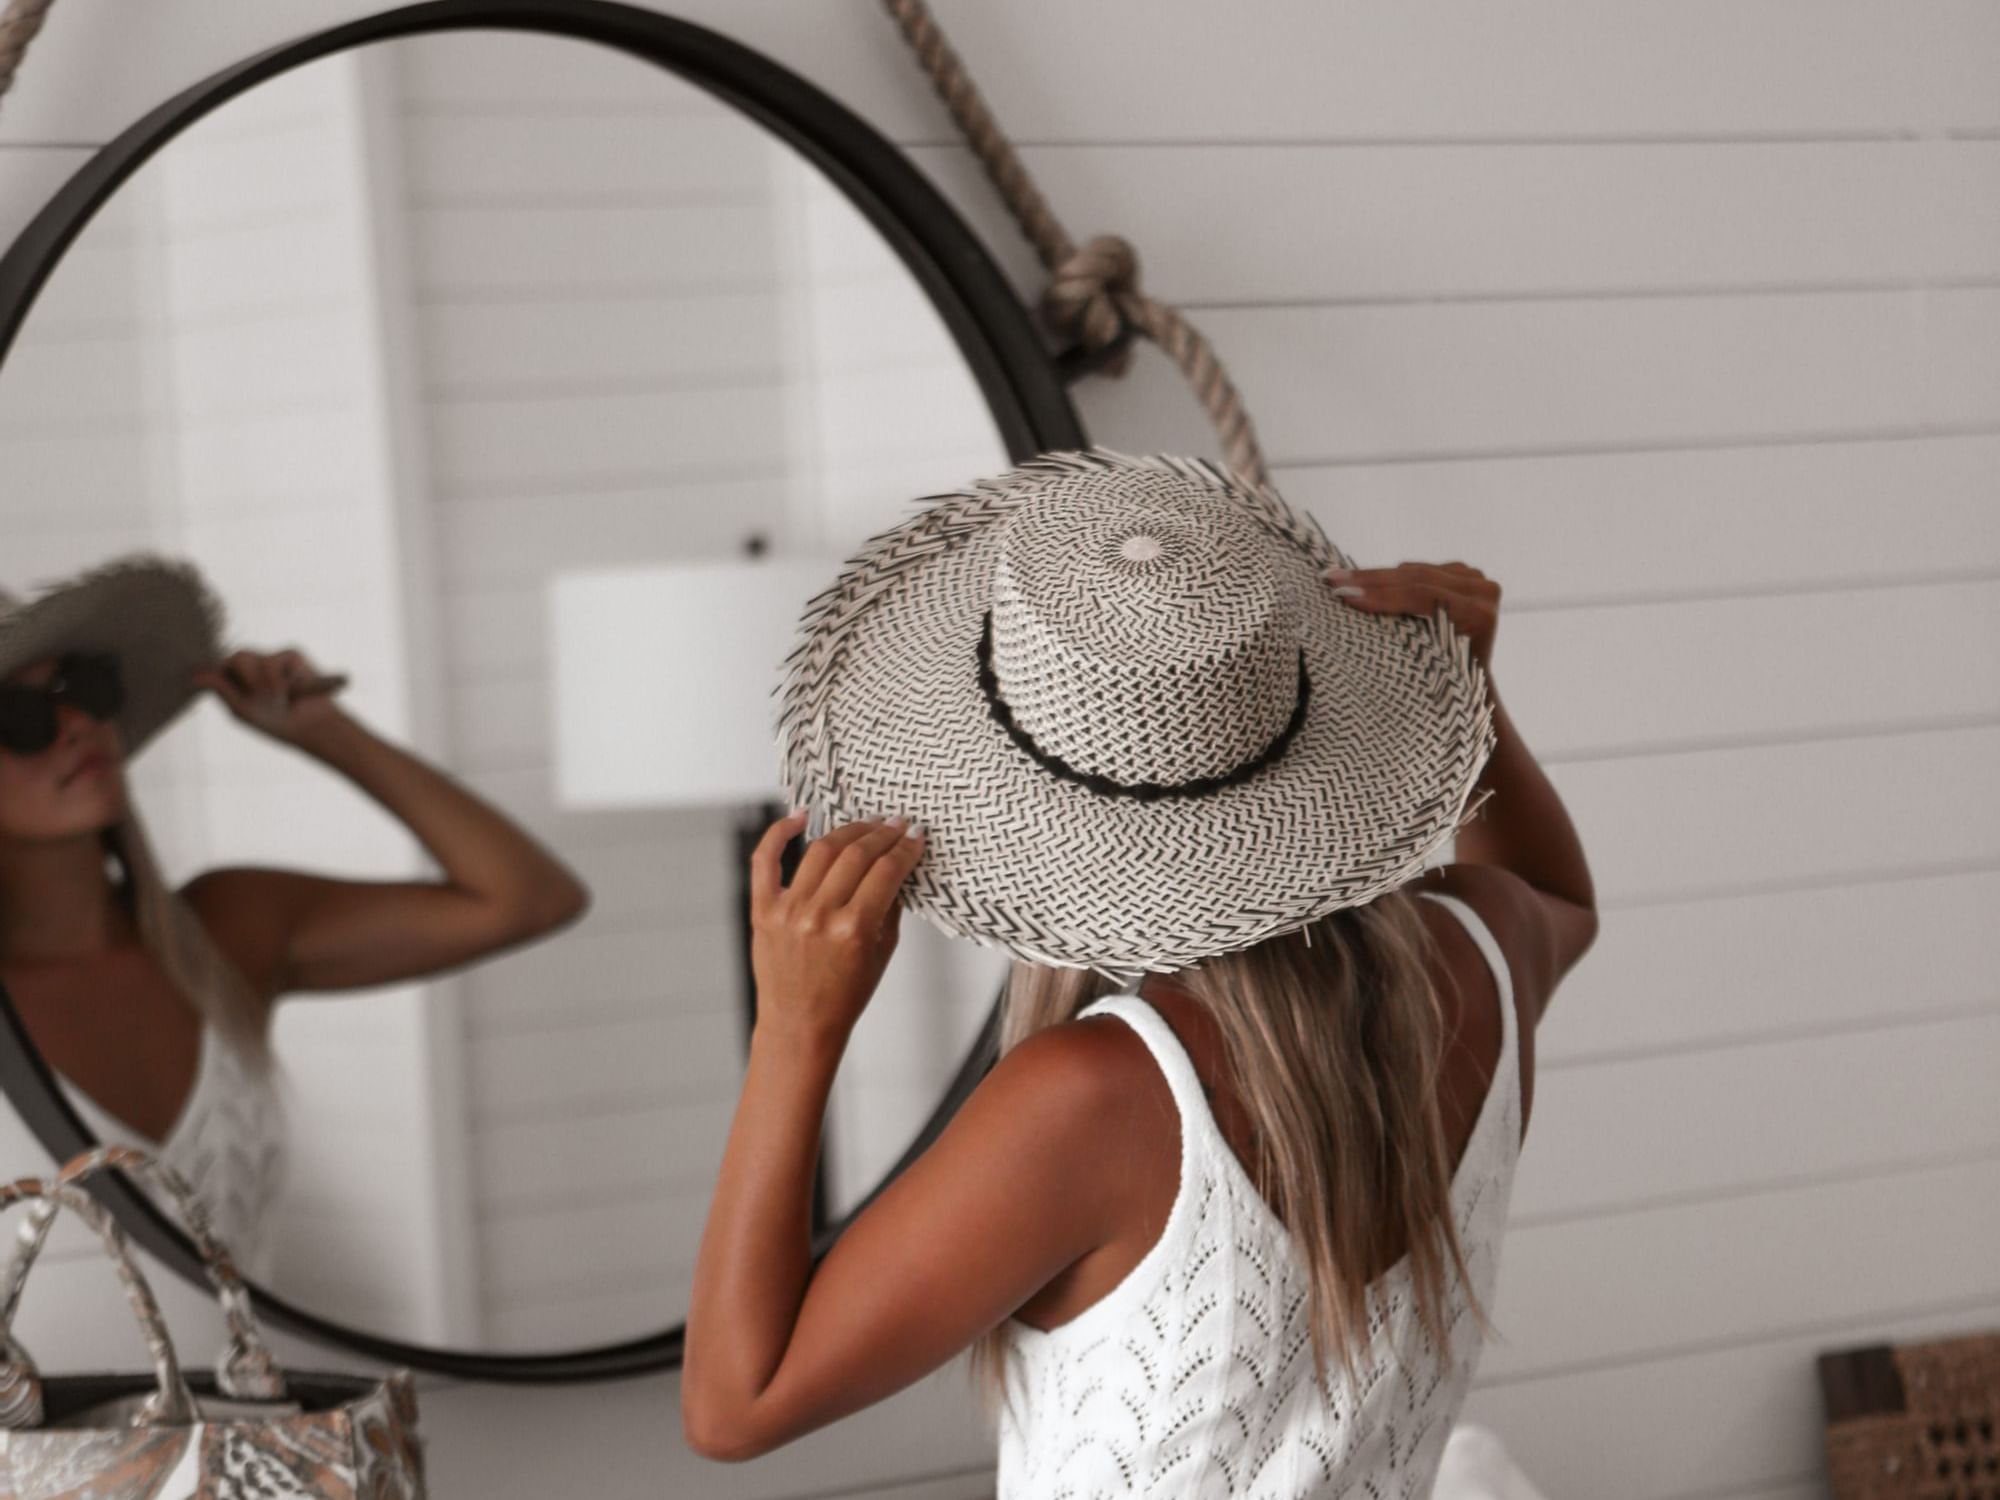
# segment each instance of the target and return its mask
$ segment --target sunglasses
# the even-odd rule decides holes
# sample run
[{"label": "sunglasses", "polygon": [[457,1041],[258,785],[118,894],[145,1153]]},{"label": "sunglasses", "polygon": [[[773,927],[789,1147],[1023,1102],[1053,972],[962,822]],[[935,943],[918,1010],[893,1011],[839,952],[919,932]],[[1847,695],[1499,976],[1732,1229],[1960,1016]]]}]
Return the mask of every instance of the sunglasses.
[{"label": "sunglasses", "polygon": [[57,675],[44,685],[0,684],[0,747],[21,755],[37,754],[53,744],[59,731],[58,705],[69,702],[97,720],[109,720],[123,707],[125,696],[117,656],[107,652],[70,652],[57,658]]}]

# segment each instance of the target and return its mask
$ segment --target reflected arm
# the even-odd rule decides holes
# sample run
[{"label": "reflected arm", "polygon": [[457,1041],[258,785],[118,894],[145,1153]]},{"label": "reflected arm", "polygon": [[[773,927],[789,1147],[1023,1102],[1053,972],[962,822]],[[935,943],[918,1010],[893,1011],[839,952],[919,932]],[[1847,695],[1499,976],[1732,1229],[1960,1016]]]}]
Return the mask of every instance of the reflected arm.
[{"label": "reflected arm", "polygon": [[262,993],[274,998],[287,992],[349,989],[423,977],[537,937],[576,920],[588,908],[589,890],[561,861],[497,810],[436,769],[341,712],[297,747],[343,774],[407,826],[445,871],[441,881],[356,881],[270,868],[236,867],[206,871],[184,889],[212,930],[224,934]]}]

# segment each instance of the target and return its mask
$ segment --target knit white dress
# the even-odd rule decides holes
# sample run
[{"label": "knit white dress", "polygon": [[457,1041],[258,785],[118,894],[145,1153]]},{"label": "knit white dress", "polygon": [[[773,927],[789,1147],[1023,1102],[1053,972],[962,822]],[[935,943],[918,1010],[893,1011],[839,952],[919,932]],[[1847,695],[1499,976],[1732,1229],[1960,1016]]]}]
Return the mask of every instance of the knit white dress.
[{"label": "knit white dress", "polygon": [[[1448,1260],[1450,1350],[1440,1356],[1418,1320],[1407,1255],[1367,1289],[1373,1341],[1353,1389],[1337,1360],[1315,1380],[1305,1319],[1306,1279],[1282,1222],[1263,1200],[1214,1120],[1188,1055],[1160,1014],[1134,992],[1103,997],[1078,1013],[1115,1015],[1138,1030],[1168,1079],[1181,1121],[1181,1185],[1160,1238],[1122,1282],[1077,1316],[1047,1332],[1009,1318],[1007,1383],[1013,1407],[1000,1418],[996,1500],[1095,1500],[1100,1497],[1416,1500],[1426,1497],[1485,1341]],[[1452,1200],[1473,1286],[1490,1318],[1521,1127],[1517,1021],[1505,955],[1476,911],[1455,896],[1422,892],[1447,906],[1470,932],[1496,976],[1503,1039],[1496,1071],[1453,1180]]]}]

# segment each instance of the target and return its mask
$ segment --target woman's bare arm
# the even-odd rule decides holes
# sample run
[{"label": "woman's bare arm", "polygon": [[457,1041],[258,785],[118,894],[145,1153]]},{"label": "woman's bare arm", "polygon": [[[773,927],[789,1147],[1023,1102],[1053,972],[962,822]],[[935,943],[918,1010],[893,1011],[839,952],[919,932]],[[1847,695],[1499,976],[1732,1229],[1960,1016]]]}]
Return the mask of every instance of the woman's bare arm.
[{"label": "woman's bare arm", "polygon": [[809,844],[789,885],[779,884],[779,851],[802,824],[792,816],[770,826],[752,857],[753,962],[759,999],[756,1037],[698,1249],[686,1326],[681,1388],[683,1435],[698,1453],[725,1460],[752,1458],[893,1394],[957,1356],[1076,1260],[1116,1233],[1130,1209],[1126,1163],[1115,1143],[1136,1127],[1156,1129],[1135,1071],[1154,1066],[1132,1034],[1069,1023],[1037,1033],[1000,1058],[933,1144],[858,1214],[815,1268],[809,1262],[808,1210],[821,1116],[845,1045],[898,940],[900,887],[919,851],[892,823],[852,822]]},{"label": "woman's bare arm", "polygon": [[[318,702],[300,722],[287,721],[278,737],[341,774],[402,822],[443,869],[443,879],[431,881],[359,881],[264,867],[231,867],[204,872],[184,892],[211,925],[228,929],[235,951],[249,955],[259,986],[269,997],[295,990],[340,990],[422,977],[526,941],[577,919],[588,906],[589,890],[556,856],[498,811],[446,774],[372,731],[329,701]],[[241,717],[253,710],[241,696],[230,705]]]},{"label": "woman's bare arm", "polygon": [[1146,1109],[1143,1044],[1084,1022],[1041,1031],[1000,1059],[929,1148],[868,1205],[814,1268],[807,1265],[807,1215],[818,1124],[838,1055],[774,1041],[756,1042],[704,1232],[688,1314],[681,1386],[683,1436],[702,1455],[734,1462],[758,1456],[893,1395],[958,1356],[1075,1261],[1122,1230],[1131,1209],[1115,1142],[1158,1126]]}]

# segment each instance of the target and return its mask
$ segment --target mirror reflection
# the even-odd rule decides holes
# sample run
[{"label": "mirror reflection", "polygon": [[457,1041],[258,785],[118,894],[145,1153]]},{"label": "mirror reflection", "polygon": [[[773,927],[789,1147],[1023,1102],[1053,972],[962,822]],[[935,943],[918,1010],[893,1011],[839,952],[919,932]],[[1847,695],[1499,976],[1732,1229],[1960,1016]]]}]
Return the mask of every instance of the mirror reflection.
[{"label": "mirror reflection", "polygon": [[[551,37],[464,31],[358,48],[259,85],[173,140],[112,197],[61,261],[0,372],[0,437],[11,457],[3,586],[20,599],[139,551],[188,561],[228,611],[223,653],[194,701],[128,759],[104,703],[108,673],[130,698],[159,678],[138,647],[68,636],[6,661],[0,708],[0,981],[87,1124],[194,1165],[226,1238],[265,1286],[306,1310],[379,1335],[464,1349],[535,1352],[635,1338],[677,1324],[742,1065],[748,1003],[742,882],[748,843],[781,811],[766,697],[800,608],[863,538],[902,519],[913,501],[1009,463],[975,381],[920,287],[864,216],[787,144],[676,76],[606,49]],[[872,1189],[930,1114],[993,1002],[1005,961],[914,922],[854,1038],[826,1121],[825,1210],[836,1217]],[[9,1110],[0,1173],[41,1171],[48,1156]]]}]

